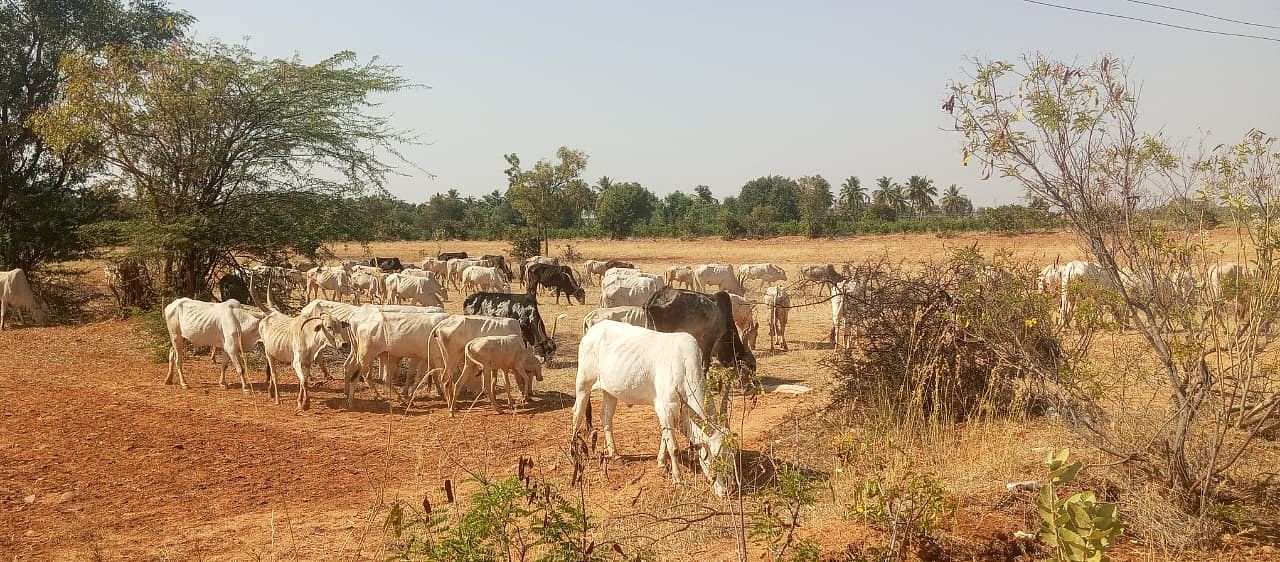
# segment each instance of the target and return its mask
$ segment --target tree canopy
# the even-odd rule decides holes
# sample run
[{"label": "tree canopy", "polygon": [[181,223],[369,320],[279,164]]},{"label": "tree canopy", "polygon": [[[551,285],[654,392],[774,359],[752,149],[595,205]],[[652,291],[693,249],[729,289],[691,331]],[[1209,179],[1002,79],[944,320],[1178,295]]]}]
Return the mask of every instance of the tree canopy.
[{"label": "tree canopy", "polygon": [[651,192],[638,183],[632,182],[612,183],[599,193],[596,210],[596,216],[602,229],[614,239],[624,238],[631,234],[635,223],[648,221],[653,214],[657,199]]},{"label": "tree canopy", "polygon": [[774,175],[754,179],[743,185],[736,200],[740,213],[749,214],[757,207],[767,205],[773,207],[777,214],[779,220],[788,221],[800,219],[800,214],[797,183],[793,180],[782,176]]},{"label": "tree canopy", "polygon": [[36,129],[56,150],[88,145],[80,168],[112,179],[112,185],[130,192],[138,200],[143,215],[125,228],[136,250],[163,261],[164,275],[173,293],[188,296],[207,293],[212,270],[231,256],[245,254],[261,258],[285,250],[301,251],[288,231],[300,222],[296,219],[254,220],[264,212],[300,194],[343,195],[379,187],[393,168],[378,153],[398,156],[397,145],[413,139],[390,127],[385,117],[372,115],[370,94],[396,91],[408,86],[389,66],[358,62],[353,52],[342,52],[311,66],[296,59],[260,59],[242,47],[184,42],[162,50],[112,45],[97,56],[86,53],[65,56],[66,97],[36,117]]},{"label": "tree canopy", "polygon": [[0,270],[16,267],[31,270],[46,262],[73,258],[92,248],[93,241],[85,237],[78,226],[108,217],[116,199],[113,194],[86,188],[87,170],[81,167],[83,145],[66,142],[54,148],[32,126],[33,115],[63,100],[65,75],[61,62],[65,56],[80,53],[96,53],[107,46],[160,47],[180,36],[193,19],[186,13],[169,9],[165,1],[145,0],[126,3],[118,0],[49,0],[38,2],[0,2],[0,75]]},{"label": "tree canopy", "polygon": [[541,235],[544,245],[544,254],[549,252],[550,229],[555,226],[576,224],[582,211],[587,210],[593,195],[587,183],[581,176],[587,165],[588,157],[584,152],[560,146],[556,154],[557,161],[541,160],[530,170],[521,169],[518,156],[514,154],[507,155],[506,159],[510,165],[506,172],[510,183],[506,196],[513,206]]}]

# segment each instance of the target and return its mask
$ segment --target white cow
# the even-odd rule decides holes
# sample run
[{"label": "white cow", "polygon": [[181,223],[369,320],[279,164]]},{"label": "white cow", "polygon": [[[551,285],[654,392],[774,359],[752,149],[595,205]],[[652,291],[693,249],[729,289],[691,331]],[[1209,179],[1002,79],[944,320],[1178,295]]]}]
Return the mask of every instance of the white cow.
[{"label": "white cow", "polygon": [[[474,382],[470,380],[460,381],[459,375],[463,364],[463,349],[466,344],[477,337],[514,335],[521,338],[520,322],[514,319],[474,315],[454,315],[440,322],[431,332],[429,344],[433,350],[432,359],[428,359],[426,367],[429,375],[438,367],[441,371],[439,379],[444,382],[443,392],[449,405],[451,416],[455,407],[454,398],[458,392],[458,381],[468,385]],[[408,397],[410,407],[417,388]]]},{"label": "white cow", "polygon": [[188,388],[183,372],[184,348],[186,342],[198,347],[205,346],[223,350],[229,361],[221,366],[219,386],[226,389],[225,374],[228,362],[234,367],[240,379],[243,392],[250,393],[253,387],[246,377],[247,361],[244,354],[259,342],[259,318],[234,299],[218,303],[203,302],[187,298],[179,298],[167,305],[163,311],[171,345],[168,360],[168,374],[163,384],[173,384],[175,369],[182,389]]},{"label": "white cow", "polygon": [[464,271],[471,267],[481,265],[481,259],[477,258],[453,258],[448,261],[448,277],[450,282],[456,287],[460,287],[462,280]]},{"label": "white cow", "polygon": [[344,267],[328,267],[318,266],[305,272],[306,280],[305,298],[309,300],[322,296],[326,299],[334,300],[340,299],[345,295],[353,294],[351,279],[351,275]]},{"label": "white cow", "polygon": [[666,269],[665,281],[668,286],[675,287],[677,282],[681,284],[684,288],[689,289],[693,288],[694,284],[693,269],[688,266],[673,266]]},{"label": "white cow", "polygon": [[448,265],[447,261],[441,261],[433,257],[427,257],[420,263],[422,270],[434,273],[438,280],[443,280],[447,279],[448,273]]},{"label": "white cow", "polygon": [[598,308],[585,315],[583,321],[583,330],[584,334],[590,327],[603,320],[610,320],[652,329],[652,322],[646,310],[641,306],[617,306],[606,308]]},{"label": "white cow", "polygon": [[20,269],[15,269],[8,271],[0,272],[0,330],[3,330],[8,307],[12,306],[21,321],[22,319],[22,311],[26,311],[31,314],[36,324],[43,325],[47,320],[44,309],[31,288],[24,271]]},{"label": "white cow", "polygon": [[693,266],[694,289],[700,292],[708,292],[707,286],[713,285],[732,294],[745,295],[745,288],[736,275],[732,265],[714,264],[705,264]]},{"label": "white cow", "polygon": [[448,298],[447,288],[434,278],[412,276],[394,273],[387,276],[384,281],[386,286],[386,303],[399,303],[403,301],[409,301],[422,306],[442,306],[443,300]]},{"label": "white cow", "polygon": [[1075,308],[1081,299],[1083,293],[1106,286],[1101,266],[1097,262],[1078,260],[1073,260],[1061,265],[1058,269],[1060,288],[1060,313],[1063,319],[1064,326],[1070,326]]},{"label": "white cow", "polygon": [[434,272],[429,270],[416,268],[406,268],[399,272],[402,275],[417,277],[430,278],[438,280],[442,278]]},{"label": "white cow", "polygon": [[1060,266],[1055,263],[1044,267],[1038,277],[1037,282],[1037,289],[1040,294],[1049,295],[1058,295],[1061,291],[1061,275]]},{"label": "white cow", "polygon": [[662,333],[605,319],[592,327],[582,339],[579,347],[575,402],[573,410],[572,438],[576,439],[584,420],[589,430],[592,420],[590,398],[592,391],[598,389],[602,392],[601,422],[609,457],[617,457],[612,428],[612,418],[618,402],[630,405],[650,403],[654,406],[661,432],[657,461],[660,468],[670,460],[673,482],[680,483],[675,432],[680,430],[699,453],[698,458],[704,474],[711,481],[716,494],[722,496],[729,491],[730,477],[722,468],[731,453],[724,446],[724,434],[714,424],[704,409],[704,379],[700,349],[694,337],[686,333]]},{"label": "white cow", "polygon": [[1257,269],[1251,266],[1232,261],[1226,261],[1213,264],[1208,271],[1208,289],[1211,299],[1216,302],[1223,301],[1234,303],[1237,322],[1242,321],[1249,310],[1252,293],[1250,286],[1258,275]]},{"label": "white cow", "polygon": [[[665,286],[662,280],[646,276],[633,276],[611,277],[607,274],[601,290],[601,307],[606,308],[620,306],[642,306],[654,294]],[[618,270],[614,269],[609,272]]]},{"label": "white cow", "polygon": [[732,306],[732,315],[741,339],[749,349],[755,350],[758,334],[758,323],[754,318],[754,309],[755,303],[739,295],[730,294]]},{"label": "white cow", "polygon": [[861,296],[862,286],[852,279],[847,279],[831,285],[831,300],[833,326],[830,333],[830,338],[833,345],[848,347],[852,340],[850,332],[852,327],[851,308],[851,299]]},{"label": "white cow", "polygon": [[771,351],[778,342],[782,350],[788,350],[785,334],[791,303],[789,295],[785,287],[779,286],[771,286],[766,289],[764,302],[770,308],[769,330]]},{"label": "white cow", "polygon": [[607,262],[596,260],[587,260],[583,262],[583,268],[586,273],[584,277],[588,280],[594,280],[593,276],[598,276],[602,283],[603,277],[607,270]]},{"label": "white cow", "polygon": [[280,362],[292,365],[299,382],[297,410],[309,409],[309,394],[307,388],[307,379],[311,364],[326,346],[338,349],[347,348],[346,336],[351,325],[327,313],[291,317],[274,310],[259,322],[259,331],[266,358],[268,395],[279,403],[278,377],[274,364]]},{"label": "white cow", "polygon": [[532,394],[532,384],[534,380],[543,381],[542,365],[534,355],[525,345],[521,335],[506,335],[502,336],[483,336],[473,339],[464,346],[463,355],[464,366],[460,378],[464,384],[472,384],[472,377],[482,376],[482,386],[495,411],[501,411],[496,402],[494,386],[498,374],[505,374],[505,388],[509,409],[513,409],[511,375],[515,375],[516,385],[520,387],[523,396],[522,403],[526,403]]},{"label": "white cow", "polygon": [[[374,359],[379,359],[386,393],[389,399],[394,393],[393,379],[402,358],[409,358],[430,361],[431,348],[429,344],[431,333],[439,323],[450,317],[448,313],[409,313],[384,311],[374,306],[364,306],[350,316],[352,335],[352,353],[345,365],[345,389],[349,409],[354,405],[354,383],[357,377],[363,377],[368,385],[367,375],[371,370]],[[416,389],[418,383],[407,381],[405,389]],[[369,385],[376,399],[382,400],[375,387]],[[402,392],[402,396],[407,402],[409,398]]]},{"label": "white cow", "polygon": [[374,274],[366,271],[357,271],[351,274],[351,283],[353,291],[353,304],[359,305],[360,300],[358,296],[362,293],[368,293],[371,302],[383,302],[383,276]]},{"label": "white cow", "polygon": [[781,268],[771,263],[762,263],[760,264],[743,264],[738,267],[739,278],[744,283],[748,280],[760,280],[762,285],[768,285],[778,281],[784,281],[788,280],[786,272]]},{"label": "white cow", "polygon": [[475,265],[467,268],[463,273],[463,290],[467,292],[485,291],[490,292],[510,292],[510,287],[505,277],[498,268]]}]

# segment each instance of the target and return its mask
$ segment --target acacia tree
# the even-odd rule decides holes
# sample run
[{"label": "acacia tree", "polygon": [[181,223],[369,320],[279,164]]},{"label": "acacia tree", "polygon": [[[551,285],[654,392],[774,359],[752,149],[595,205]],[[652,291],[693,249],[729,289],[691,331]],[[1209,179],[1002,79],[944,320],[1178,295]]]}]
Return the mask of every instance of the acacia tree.
[{"label": "acacia tree", "polygon": [[550,244],[550,228],[562,224],[566,217],[585,210],[581,205],[590,201],[590,188],[581,176],[587,165],[588,157],[584,152],[561,146],[556,152],[557,162],[543,160],[536,163],[531,170],[523,170],[515,153],[505,156],[510,166],[506,171],[510,183],[506,196],[513,206],[540,235],[543,242],[543,255],[548,255]]},{"label": "acacia tree", "polygon": [[242,47],[184,42],[162,50],[110,46],[100,55],[85,53],[65,57],[66,97],[36,118],[35,128],[55,149],[88,145],[82,164],[137,197],[143,217],[124,226],[136,252],[159,263],[170,292],[182,296],[207,295],[213,270],[236,254],[263,257],[291,248],[289,231],[300,219],[276,215],[272,207],[303,194],[351,194],[380,186],[392,167],[378,158],[379,151],[397,158],[396,144],[412,140],[404,133],[391,129],[385,118],[369,114],[371,94],[398,91],[407,85],[389,66],[358,62],[353,52],[342,52],[311,66],[296,60],[261,60]]},{"label": "acacia tree", "polygon": [[801,177],[797,182],[797,190],[800,201],[800,209],[802,217],[806,224],[807,236],[811,238],[821,237],[827,230],[831,221],[831,209],[833,202],[832,188],[829,182],[820,175]]},{"label": "acacia tree", "polygon": [[[1100,296],[1136,329],[1157,369],[1154,379],[1148,367],[1095,372],[1082,365],[1049,367],[1047,380],[1058,396],[1063,419],[1096,447],[1164,484],[1184,509],[1201,514],[1209,506],[1222,473],[1232,468],[1261,433],[1279,427],[1280,389],[1267,376],[1266,358],[1276,338],[1275,304],[1279,290],[1275,241],[1280,233],[1280,160],[1275,140],[1253,131],[1240,144],[1223,148],[1204,159],[1179,157],[1162,138],[1137,129],[1137,99],[1125,65],[1109,56],[1090,64],[1066,63],[1031,54],[1018,64],[975,59],[971,77],[949,86],[949,98],[942,108],[954,114],[955,128],[965,139],[962,160],[977,159],[987,177],[996,172],[1021,184],[1028,192],[1061,210],[1112,290]],[[1156,221],[1142,209],[1192,195],[1225,202],[1236,216],[1241,238],[1233,260],[1248,265],[1226,294],[1198,290],[1186,281],[1224,257],[1221,247],[1209,244],[1197,229]],[[1075,320],[1096,326],[1100,318],[1085,310]],[[1153,404],[1151,408],[1133,408],[1134,403]]]},{"label": "acacia tree", "polygon": [[0,74],[0,271],[14,267],[31,270],[46,262],[75,258],[90,249],[92,241],[83,236],[78,226],[102,218],[112,198],[84,187],[86,172],[81,166],[83,147],[76,143],[52,147],[32,128],[32,116],[62,99],[65,74],[59,64],[65,55],[77,52],[96,53],[106,45],[161,46],[181,35],[192,18],[185,13],[168,9],[166,2],[153,0],[131,2],[127,7],[120,0],[48,0],[37,2],[0,2]]}]

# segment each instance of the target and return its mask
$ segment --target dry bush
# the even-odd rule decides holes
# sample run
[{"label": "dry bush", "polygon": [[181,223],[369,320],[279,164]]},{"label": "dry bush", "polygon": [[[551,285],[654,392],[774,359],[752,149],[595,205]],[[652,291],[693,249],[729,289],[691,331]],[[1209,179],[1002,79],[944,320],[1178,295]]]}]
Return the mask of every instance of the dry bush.
[{"label": "dry bush", "polygon": [[152,277],[145,263],[135,258],[126,257],[105,266],[108,286],[116,302],[119,315],[123,318],[128,309],[149,309],[156,305],[159,299]]},{"label": "dry bush", "polygon": [[1040,394],[1044,382],[1069,364],[1050,316],[1050,299],[1034,293],[1034,273],[1005,260],[988,261],[974,248],[965,248],[948,260],[929,262],[913,270],[883,260],[845,267],[855,288],[844,306],[844,319],[851,327],[852,346],[838,349],[823,362],[833,370],[838,382],[837,401],[876,399],[906,419],[961,421],[980,415],[1028,411]]}]

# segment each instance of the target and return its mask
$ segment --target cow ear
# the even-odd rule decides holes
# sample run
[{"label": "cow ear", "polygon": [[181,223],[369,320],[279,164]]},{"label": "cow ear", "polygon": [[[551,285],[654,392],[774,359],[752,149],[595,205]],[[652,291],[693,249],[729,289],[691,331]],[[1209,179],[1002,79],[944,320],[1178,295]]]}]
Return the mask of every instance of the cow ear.
[{"label": "cow ear", "polygon": [[323,326],[323,325],[318,323],[315,327],[314,330],[314,331],[319,332],[322,330]]}]

